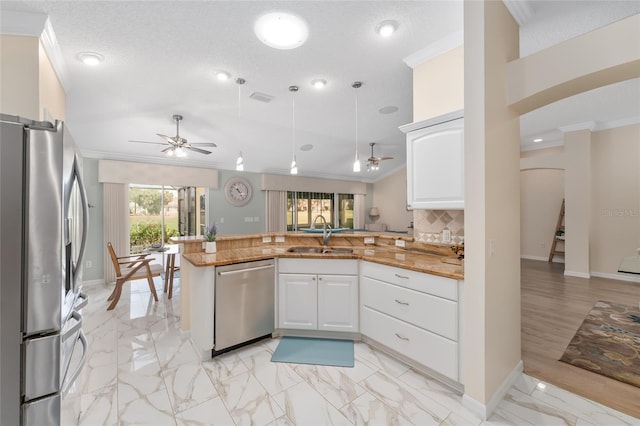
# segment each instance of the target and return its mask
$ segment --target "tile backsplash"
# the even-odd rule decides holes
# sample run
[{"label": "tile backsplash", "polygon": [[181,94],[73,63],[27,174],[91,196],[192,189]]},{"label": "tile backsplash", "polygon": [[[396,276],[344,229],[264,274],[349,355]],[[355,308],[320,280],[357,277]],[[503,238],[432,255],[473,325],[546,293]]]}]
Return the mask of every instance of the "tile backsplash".
[{"label": "tile backsplash", "polygon": [[464,242],[464,210],[414,210],[413,213],[414,226],[413,235],[416,241],[427,242],[442,242],[442,231],[445,229],[451,230],[451,243],[459,244]]}]

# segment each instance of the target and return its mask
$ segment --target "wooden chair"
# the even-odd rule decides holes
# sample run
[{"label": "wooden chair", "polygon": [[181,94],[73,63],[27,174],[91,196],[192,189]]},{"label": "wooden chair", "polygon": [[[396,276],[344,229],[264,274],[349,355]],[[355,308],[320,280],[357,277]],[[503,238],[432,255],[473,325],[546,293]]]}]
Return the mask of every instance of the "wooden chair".
[{"label": "wooden chair", "polygon": [[147,254],[143,254],[117,257],[112,245],[109,241],[107,245],[109,252],[116,274],[116,283],[115,288],[107,300],[112,302],[106,310],[112,310],[117,304],[120,298],[123,284],[128,281],[138,280],[146,278],[156,303],[158,298],[153,280],[153,277],[159,276],[163,270],[161,264],[151,264],[152,258],[146,258]]}]

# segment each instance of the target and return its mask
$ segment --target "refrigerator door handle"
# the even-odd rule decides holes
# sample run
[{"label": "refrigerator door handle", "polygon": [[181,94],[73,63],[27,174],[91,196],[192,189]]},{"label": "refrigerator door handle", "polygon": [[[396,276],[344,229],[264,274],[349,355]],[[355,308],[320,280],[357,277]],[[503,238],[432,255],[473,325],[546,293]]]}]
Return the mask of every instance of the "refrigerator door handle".
[{"label": "refrigerator door handle", "polygon": [[76,298],[76,303],[73,307],[74,311],[78,311],[88,305],[88,295],[82,292],[80,292],[77,299]]},{"label": "refrigerator door handle", "polygon": [[63,329],[63,333],[61,339],[63,343],[69,338],[77,334],[80,329],[82,325],[82,315],[74,310],[71,315],[71,319],[75,321],[74,325],[67,329]]},{"label": "refrigerator door handle", "polygon": [[83,352],[80,360],[75,371],[69,376],[65,378],[61,391],[64,396],[73,384],[77,379],[81,372],[84,365],[86,361],[88,350],[87,340],[82,329],[78,336],[83,348]]},{"label": "refrigerator door handle", "polygon": [[73,170],[73,174],[78,184],[81,199],[82,213],[83,217],[82,224],[82,237],[78,255],[77,264],[82,265],[85,253],[87,238],[88,238],[89,216],[89,212],[87,196],[85,188],[80,171],[77,154],[74,155]]}]

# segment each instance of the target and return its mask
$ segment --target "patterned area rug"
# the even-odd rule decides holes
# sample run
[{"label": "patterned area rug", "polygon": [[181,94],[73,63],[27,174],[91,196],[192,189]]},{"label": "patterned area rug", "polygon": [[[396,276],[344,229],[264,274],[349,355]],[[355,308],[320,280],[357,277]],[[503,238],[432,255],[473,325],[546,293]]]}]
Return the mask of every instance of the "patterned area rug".
[{"label": "patterned area rug", "polygon": [[586,317],[565,351],[560,360],[578,367],[592,371],[635,386],[640,387],[640,311],[637,306],[630,306],[598,301]]}]

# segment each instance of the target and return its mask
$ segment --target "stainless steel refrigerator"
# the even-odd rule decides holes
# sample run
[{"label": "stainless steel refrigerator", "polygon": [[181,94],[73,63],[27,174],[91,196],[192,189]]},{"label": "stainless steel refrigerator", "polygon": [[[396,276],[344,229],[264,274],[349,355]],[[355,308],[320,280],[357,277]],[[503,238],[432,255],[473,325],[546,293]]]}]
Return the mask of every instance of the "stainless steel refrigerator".
[{"label": "stainless steel refrigerator", "polygon": [[80,170],[79,158],[71,140],[65,140],[63,122],[38,122],[15,116],[0,114],[0,361],[0,425],[42,425],[59,424],[61,400],[65,392],[77,378],[86,359],[87,345],[83,332],[81,309],[87,304],[87,297],[81,293],[81,269],[88,227],[88,207]]}]

